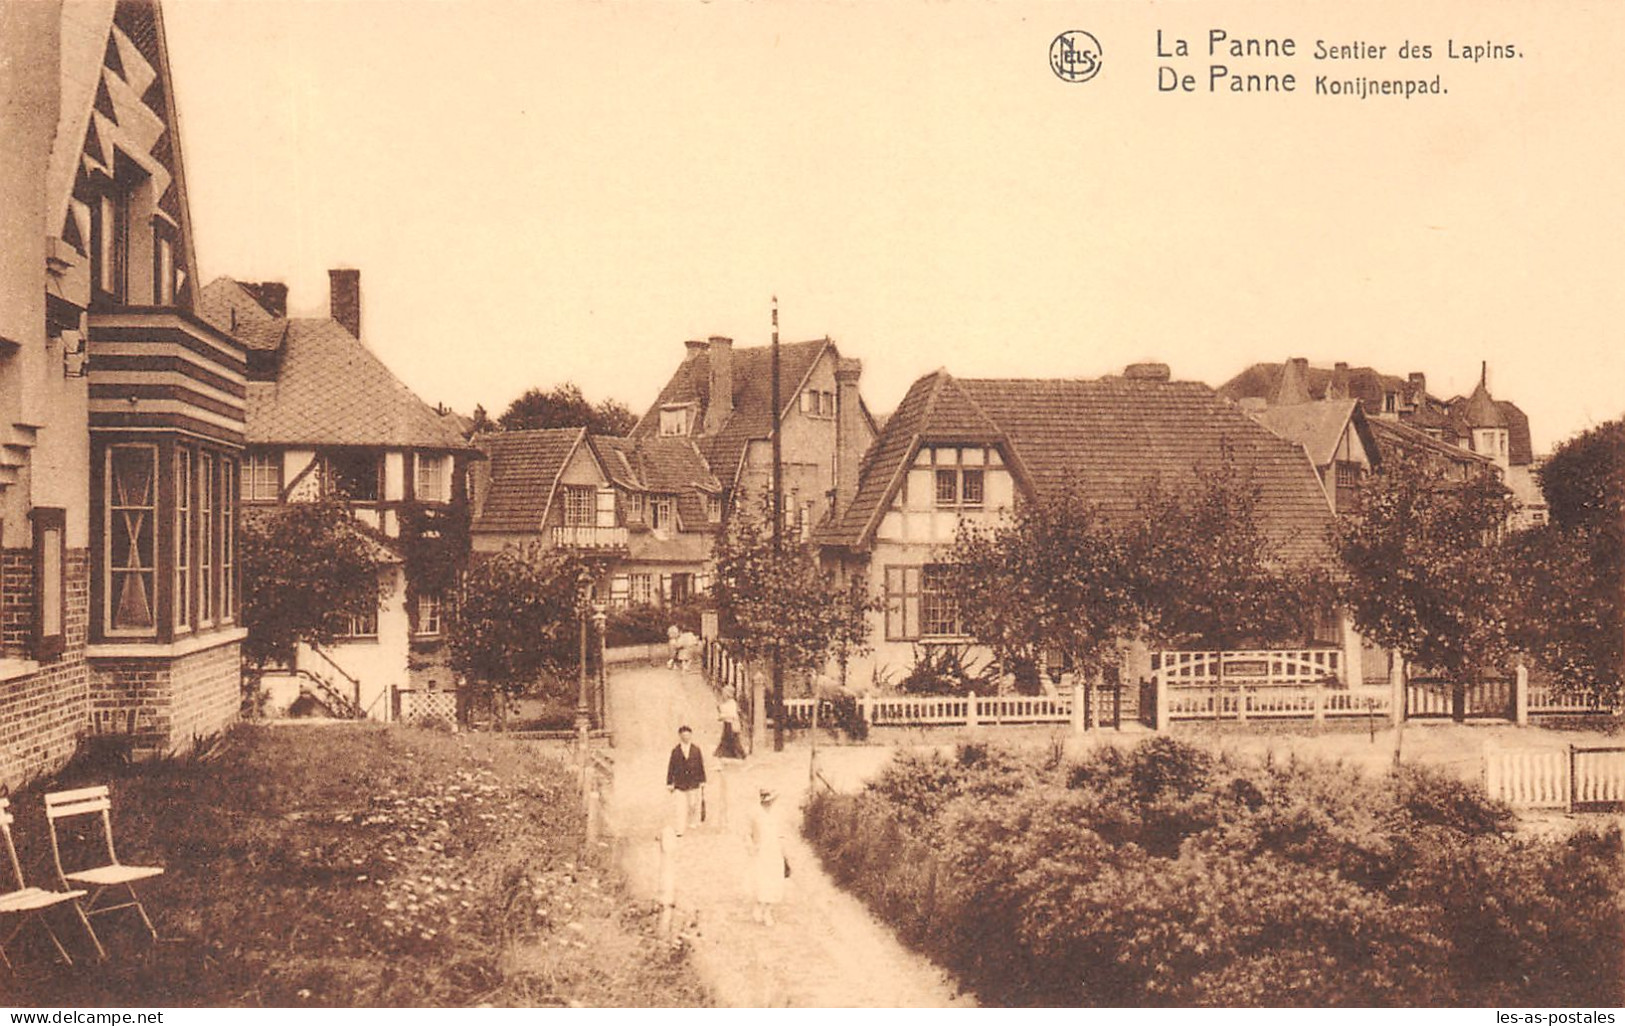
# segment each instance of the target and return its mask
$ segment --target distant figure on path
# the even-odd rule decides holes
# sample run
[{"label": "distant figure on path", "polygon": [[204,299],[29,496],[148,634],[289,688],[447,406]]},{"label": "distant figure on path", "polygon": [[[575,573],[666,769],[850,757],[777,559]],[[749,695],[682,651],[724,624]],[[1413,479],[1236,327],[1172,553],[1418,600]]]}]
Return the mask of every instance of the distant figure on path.
[{"label": "distant figure on path", "polygon": [[764,788],[759,791],[759,805],[752,817],[748,839],[748,848],[750,852],[755,899],[752,915],[753,920],[770,926],[774,924],[773,907],[783,899],[788,866],[784,853],[780,822],[775,811],[777,792]]},{"label": "distant figure on path", "polygon": [[667,635],[670,654],[666,668],[677,669],[680,651],[680,629],[674,624],[668,627]]},{"label": "distant figure on path", "polygon": [[692,729],[684,724],[679,729],[679,743],[673,748],[668,762],[667,785],[672,802],[672,815],[675,835],[681,837],[689,825],[701,818],[706,774],[702,752],[692,742]]},{"label": "distant figure on path", "polygon": [[722,698],[718,706],[718,719],[722,725],[722,738],[713,755],[720,759],[744,759],[746,754],[742,744],[738,703],[732,686],[727,686],[722,693]]}]

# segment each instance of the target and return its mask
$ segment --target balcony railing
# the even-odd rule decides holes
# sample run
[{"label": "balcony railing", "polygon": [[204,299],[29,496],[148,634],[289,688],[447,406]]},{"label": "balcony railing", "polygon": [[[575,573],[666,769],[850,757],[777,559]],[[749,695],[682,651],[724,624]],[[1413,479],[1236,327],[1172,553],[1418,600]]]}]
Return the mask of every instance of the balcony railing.
[{"label": "balcony railing", "polygon": [[553,546],[565,548],[598,550],[609,549],[625,549],[628,544],[627,528],[620,527],[571,526],[553,527]]}]

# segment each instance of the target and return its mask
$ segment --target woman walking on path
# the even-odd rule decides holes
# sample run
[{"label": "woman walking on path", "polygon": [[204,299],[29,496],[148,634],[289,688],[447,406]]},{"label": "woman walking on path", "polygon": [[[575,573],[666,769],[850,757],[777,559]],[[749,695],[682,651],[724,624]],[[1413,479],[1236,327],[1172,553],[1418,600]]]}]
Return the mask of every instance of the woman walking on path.
[{"label": "woman walking on path", "polygon": [[784,852],[780,823],[775,811],[777,793],[764,787],[759,793],[759,805],[751,819],[748,847],[752,857],[752,876],[754,884],[755,902],[752,915],[754,921],[774,925],[773,906],[781,902],[783,898],[788,865]]},{"label": "woman walking on path", "polygon": [[741,739],[738,703],[732,686],[727,686],[722,693],[722,698],[718,705],[718,719],[722,725],[722,738],[714,753],[715,757],[721,759],[744,759],[746,755]]}]

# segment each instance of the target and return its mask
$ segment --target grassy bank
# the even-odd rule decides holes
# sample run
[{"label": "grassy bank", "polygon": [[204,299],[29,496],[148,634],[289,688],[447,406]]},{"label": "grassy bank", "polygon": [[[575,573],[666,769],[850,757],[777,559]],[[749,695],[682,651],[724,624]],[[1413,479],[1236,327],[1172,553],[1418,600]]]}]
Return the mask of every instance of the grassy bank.
[{"label": "grassy bank", "polygon": [[[654,908],[631,902],[618,887],[607,848],[588,845],[572,768],[532,747],[491,737],[364,725],[238,728],[207,758],[129,769],[73,766],[52,787],[111,782],[120,855],[126,862],[163,864],[168,872],[142,891],[163,940],[154,947],[118,913],[97,927],[113,956],[107,966],[53,967],[41,951],[25,951],[17,974],[0,982],[18,1004],[160,1006],[401,1006],[524,1005],[656,1006],[703,1004],[704,994],[682,955],[653,940]],[[16,797],[18,839],[30,882],[46,882],[49,858],[39,797],[31,792]],[[77,956],[87,943],[74,921],[59,919],[58,932]]]},{"label": "grassy bank", "polygon": [[861,795],[822,795],[809,806],[806,830],[836,878],[990,1005],[1473,1005],[1615,1006],[1625,1000],[1617,953],[1625,942],[1620,832],[1582,833],[1561,843],[1513,838],[1510,813],[1474,788],[1424,770],[1362,779],[1348,768],[1230,760],[1166,738],[1127,751],[1103,747],[1073,765],[1060,758],[965,745],[954,758],[903,756]]}]

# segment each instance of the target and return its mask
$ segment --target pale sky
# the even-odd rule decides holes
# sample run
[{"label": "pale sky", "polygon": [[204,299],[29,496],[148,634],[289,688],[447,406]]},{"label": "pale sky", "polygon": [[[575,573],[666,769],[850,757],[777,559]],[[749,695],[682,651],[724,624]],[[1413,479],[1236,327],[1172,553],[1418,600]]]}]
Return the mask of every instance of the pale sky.
[{"label": "pale sky", "polygon": [[[362,269],[364,338],[424,400],[499,413],[523,389],[574,379],[593,400],[613,395],[641,414],[682,356],[684,339],[722,333],[745,345],[767,343],[770,295],[778,294],[786,340],[830,336],[865,365],[863,392],[873,410],[890,411],[914,379],[942,365],[959,376],[1100,376],[1146,358],[1169,362],[1175,377],[1219,384],[1252,362],[1297,356],[1427,374],[1430,391],[1445,398],[1470,390],[1485,359],[1493,392],[1529,413],[1537,451],[1625,411],[1625,116],[1625,5],[1610,3],[1305,4],[1091,3],[503,3],[480,0],[163,0],[202,275],[288,281],[294,312],[325,313],[329,266]],[[1316,75],[1439,78],[1448,94],[1411,99],[1314,96]],[[1061,82],[1048,67],[1051,39],[1070,28],[1090,30],[1102,46],[1101,73],[1086,83]],[[1208,58],[1207,33],[1217,27],[1234,36],[1294,37],[1298,56],[1280,60]],[[1205,91],[1214,62],[1242,71],[1294,73],[1297,93],[1236,96]],[[1314,41],[1383,43],[1386,60],[1315,61]],[[1521,57],[1477,63],[1445,56],[1449,41],[1513,43]],[[1159,63],[1196,76],[1197,94],[1158,93]],[[1191,41],[1192,59],[1158,61],[1156,29]],[[1434,47],[1431,61],[1396,60],[1407,39]]]}]

